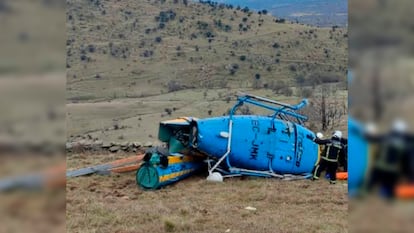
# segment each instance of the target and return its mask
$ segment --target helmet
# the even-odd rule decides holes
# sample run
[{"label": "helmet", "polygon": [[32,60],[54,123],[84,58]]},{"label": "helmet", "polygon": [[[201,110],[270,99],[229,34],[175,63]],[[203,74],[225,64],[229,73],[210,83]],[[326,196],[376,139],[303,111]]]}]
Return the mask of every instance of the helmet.
[{"label": "helmet", "polygon": [[392,125],[392,131],[396,132],[401,133],[405,132],[407,129],[407,125],[405,121],[401,119],[398,119],[394,120],[394,121]]},{"label": "helmet", "polygon": [[378,130],[376,124],[372,122],[368,122],[365,126],[365,132],[369,134],[376,134]]},{"label": "helmet", "polygon": [[338,130],[337,130],[333,133],[332,137],[337,137],[335,138],[341,139],[342,137],[342,132]]},{"label": "helmet", "polygon": [[321,132],[317,132],[316,136],[318,139],[322,139],[323,138],[323,134]]}]

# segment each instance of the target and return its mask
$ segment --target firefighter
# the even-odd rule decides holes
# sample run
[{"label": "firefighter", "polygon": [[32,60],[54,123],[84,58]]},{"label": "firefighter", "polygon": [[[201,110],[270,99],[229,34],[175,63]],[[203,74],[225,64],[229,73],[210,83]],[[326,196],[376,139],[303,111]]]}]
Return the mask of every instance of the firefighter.
[{"label": "firefighter", "polygon": [[342,131],[335,131],[330,139],[322,139],[319,137],[314,138],[314,142],[325,147],[321,153],[321,158],[319,162],[314,169],[313,176],[312,180],[318,180],[322,171],[326,170],[328,176],[331,184],[336,184],[336,173],[338,166],[338,161],[341,156],[343,156],[344,150],[344,145],[342,142]]},{"label": "firefighter", "polygon": [[394,190],[404,170],[409,153],[408,142],[412,140],[412,137],[406,131],[407,127],[405,122],[401,120],[396,120],[393,124],[390,132],[384,135],[372,134],[374,133],[367,130],[365,137],[370,142],[378,145],[378,149],[373,158],[373,165],[366,186],[368,192],[372,191],[375,186],[379,185],[381,189],[381,193],[385,198],[390,199],[394,198],[395,195]]}]

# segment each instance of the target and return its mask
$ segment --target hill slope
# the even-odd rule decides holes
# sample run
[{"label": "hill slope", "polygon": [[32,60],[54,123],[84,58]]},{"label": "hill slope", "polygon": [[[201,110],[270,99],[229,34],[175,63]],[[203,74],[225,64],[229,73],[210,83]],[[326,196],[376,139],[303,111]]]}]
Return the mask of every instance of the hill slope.
[{"label": "hill slope", "polygon": [[[297,86],[301,85],[314,87],[322,83],[331,83],[344,84],[347,64],[347,31],[341,28],[318,28],[284,22],[271,16],[240,10],[224,5],[203,4],[177,0],[120,1],[116,0],[67,0],[67,68],[68,136],[73,137],[87,133],[105,140],[114,140],[122,137],[143,140],[156,133],[157,121],[163,118],[166,108],[175,109],[169,116],[194,115],[201,117],[223,114],[229,106],[227,96],[236,91],[246,91],[288,101],[298,99],[290,96],[300,95]],[[125,131],[120,130],[115,133],[111,133],[114,124],[125,125]],[[150,121],[155,127],[146,129],[146,120]]]}]

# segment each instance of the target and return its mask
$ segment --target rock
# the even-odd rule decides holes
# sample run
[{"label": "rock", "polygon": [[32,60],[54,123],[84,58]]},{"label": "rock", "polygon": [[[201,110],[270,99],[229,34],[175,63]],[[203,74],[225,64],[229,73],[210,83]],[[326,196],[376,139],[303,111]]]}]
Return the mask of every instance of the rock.
[{"label": "rock", "polygon": [[65,144],[66,148],[66,150],[72,150],[73,146],[74,145],[70,142],[66,142],[66,146]]},{"label": "rock", "polygon": [[94,150],[99,150],[102,146],[103,142],[99,140],[97,140],[93,142],[92,147]]},{"label": "rock", "polygon": [[128,147],[129,146],[129,142],[121,142],[120,145],[122,147]]},{"label": "rock", "polygon": [[77,143],[81,146],[83,146],[88,142],[84,139],[81,140]]},{"label": "rock", "polygon": [[81,143],[79,144],[85,148],[91,148],[93,144],[91,141],[87,140],[82,140],[78,143]]},{"label": "rock", "polygon": [[152,147],[153,145],[153,143],[148,141],[148,143],[147,141],[144,145],[144,147]]},{"label": "rock", "polygon": [[133,142],[132,145],[137,148],[141,147],[142,145],[142,143],[140,142]]},{"label": "rock", "polygon": [[101,147],[103,145],[103,141],[99,140],[96,140],[94,143],[95,146],[100,146]]},{"label": "rock", "polygon": [[107,142],[103,142],[102,146],[100,147],[105,148],[110,148],[111,147],[111,143]]},{"label": "rock", "polygon": [[110,152],[114,153],[120,150],[120,146],[111,146],[109,149]]},{"label": "rock", "polygon": [[111,142],[111,146],[119,146],[121,144],[118,142]]},{"label": "rock", "polygon": [[247,210],[255,211],[257,209],[254,207],[248,206],[244,208]]}]

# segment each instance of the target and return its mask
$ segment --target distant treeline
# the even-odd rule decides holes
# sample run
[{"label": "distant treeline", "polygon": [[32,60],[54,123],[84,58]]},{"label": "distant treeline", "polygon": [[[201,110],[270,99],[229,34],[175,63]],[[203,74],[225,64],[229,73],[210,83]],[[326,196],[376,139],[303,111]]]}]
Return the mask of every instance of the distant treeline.
[{"label": "distant treeline", "polygon": [[208,0],[199,0],[199,3],[203,4],[208,5],[214,8],[224,9],[225,8],[230,9],[234,9],[241,10],[246,13],[247,13],[251,10],[247,7],[241,8],[242,7],[238,6],[236,8],[231,4],[220,3]]},{"label": "distant treeline", "polygon": [[[199,3],[203,4],[208,5],[214,8],[223,9],[227,8],[228,9],[235,9],[241,11],[245,13],[251,13],[251,11],[247,6],[243,7],[243,8],[239,6],[235,7],[231,4],[220,3],[209,0],[199,0]],[[262,15],[261,14],[265,15],[269,12],[265,9],[261,10],[260,11],[259,9],[258,14]],[[284,18],[283,21],[284,22],[285,22]]]}]

